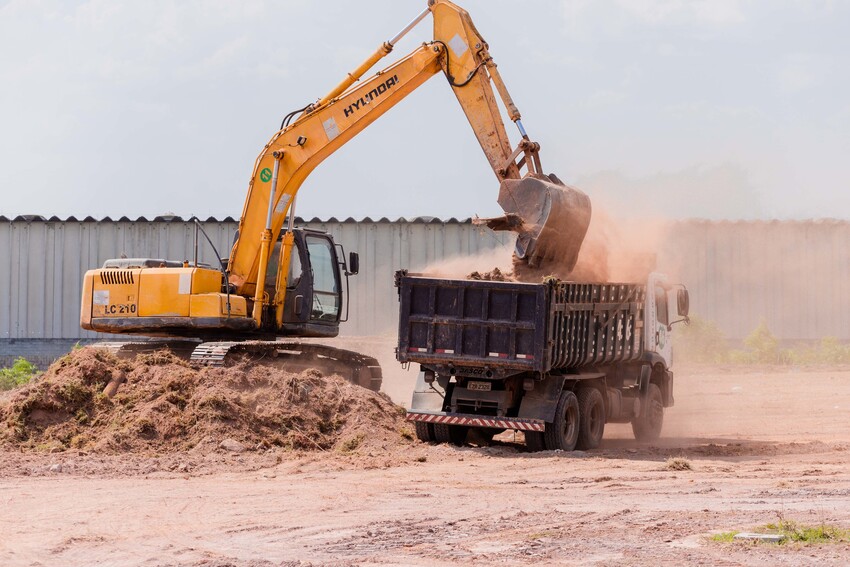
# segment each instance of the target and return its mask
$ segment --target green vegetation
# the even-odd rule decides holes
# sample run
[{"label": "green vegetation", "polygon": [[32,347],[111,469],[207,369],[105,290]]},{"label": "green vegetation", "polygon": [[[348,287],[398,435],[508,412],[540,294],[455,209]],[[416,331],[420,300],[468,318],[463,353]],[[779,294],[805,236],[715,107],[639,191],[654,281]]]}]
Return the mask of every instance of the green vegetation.
[{"label": "green vegetation", "polygon": [[734,536],[741,532],[738,531],[729,531],[713,535],[710,539],[715,542],[730,543],[734,541]]},{"label": "green vegetation", "polygon": [[18,357],[11,367],[0,369],[0,391],[5,390],[9,390],[27,383],[39,373],[34,364],[22,357]]},{"label": "green vegetation", "polygon": [[674,335],[674,348],[676,357],[685,361],[695,363],[768,364],[791,365],[850,364],[850,345],[841,343],[836,337],[823,337],[819,343],[812,345],[801,344],[789,349],[781,348],[778,340],[773,334],[764,320],[744,339],[744,349],[730,349],[726,337],[715,323],[702,319],[697,316],[691,316],[691,325],[676,328]]},{"label": "green vegetation", "polygon": [[802,525],[792,521],[780,520],[775,523],[769,523],[759,529],[772,533],[784,535],[787,541],[807,543],[811,544],[834,543],[850,543],[850,530],[822,524],[815,526]]},{"label": "green vegetation", "polygon": [[[785,536],[779,545],[795,542],[803,544],[827,544],[850,543],[850,530],[824,524],[813,526],[805,525],[782,519],[775,522],[760,526],[752,530],[756,533],[775,534]],[[740,531],[735,530],[712,535],[710,539],[715,542],[728,543],[735,542],[734,538]],[[759,542],[747,542],[751,544]]]}]

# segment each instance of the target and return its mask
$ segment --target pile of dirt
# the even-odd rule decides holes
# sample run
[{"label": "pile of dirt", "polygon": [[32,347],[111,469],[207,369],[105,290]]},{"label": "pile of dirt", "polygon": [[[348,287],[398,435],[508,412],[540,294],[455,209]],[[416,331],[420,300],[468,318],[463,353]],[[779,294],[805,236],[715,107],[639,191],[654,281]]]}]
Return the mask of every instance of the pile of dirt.
[{"label": "pile of dirt", "polygon": [[[404,421],[404,410],[390,401],[388,397],[349,383],[338,376],[325,376],[313,369],[294,374],[277,368],[247,363],[225,368],[195,368],[166,351],[140,355],[131,361],[122,360],[104,349],[84,348],[70,353],[52,365],[42,376],[0,400],[0,445],[24,450],[59,451],[71,448],[107,454],[128,452],[165,453],[194,450],[222,450],[238,452],[276,447],[299,450],[333,450],[344,453],[375,449],[386,449],[411,442],[412,433]],[[113,397],[104,394],[104,387],[121,383]]]},{"label": "pile of dirt", "polygon": [[466,279],[470,280],[489,281],[515,281],[514,277],[512,272],[504,272],[497,267],[496,267],[491,270],[486,272],[474,271],[467,275]]}]

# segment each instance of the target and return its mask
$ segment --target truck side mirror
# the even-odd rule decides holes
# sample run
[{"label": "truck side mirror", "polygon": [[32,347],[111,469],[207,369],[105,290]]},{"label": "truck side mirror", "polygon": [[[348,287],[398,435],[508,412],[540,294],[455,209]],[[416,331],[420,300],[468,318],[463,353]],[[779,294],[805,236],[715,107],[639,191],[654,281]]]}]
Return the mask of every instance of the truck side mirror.
[{"label": "truck side mirror", "polygon": [[688,289],[682,288],[677,291],[677,308],[679,316],[687,318],[689,313],[689,294]]},{"label": "truck side mirror", "polygon": [[349,257],[349,262],[348,273],[351,275],[355,275],[359,273],[359,257],[358,253],[354,252],[350,252]]}]

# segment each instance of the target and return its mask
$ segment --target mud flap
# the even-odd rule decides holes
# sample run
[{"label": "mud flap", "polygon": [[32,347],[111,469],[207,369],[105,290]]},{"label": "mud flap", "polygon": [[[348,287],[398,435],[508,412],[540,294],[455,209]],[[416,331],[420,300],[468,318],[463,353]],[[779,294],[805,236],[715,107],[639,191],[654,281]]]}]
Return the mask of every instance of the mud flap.
[{"label": "mud flap", "polygon": [[640,418],[646,405],[649,390],[649,386],[651,382],[652,367],[649,365],[642,365],[639,380],[639,393],[638,402],[635,406],[634,411],[634,418]]},{"label": "mud flap", "polygon": [[556,409],[558,402],[565,380],[565,376],[549,375],[541,381],[535,381],[533,390],[525,392],[519,408],[518,417],[530,419],[540,419],[548,423],[554,422]]},{"label": "mud flap", "polygon": [[431,412],[442,412],[445,393],[435,379],[431,384],[426,383],[425,378],[426,371],[420,370],[414,389],[411,405],[411,410]]},{"label": "mud flap", "polygon": [[673,372],[666,370],[664,373],[664,388],[662,388],[663,399],[663,403],[664,407],[671,407],[674,405],[673,388]]}]

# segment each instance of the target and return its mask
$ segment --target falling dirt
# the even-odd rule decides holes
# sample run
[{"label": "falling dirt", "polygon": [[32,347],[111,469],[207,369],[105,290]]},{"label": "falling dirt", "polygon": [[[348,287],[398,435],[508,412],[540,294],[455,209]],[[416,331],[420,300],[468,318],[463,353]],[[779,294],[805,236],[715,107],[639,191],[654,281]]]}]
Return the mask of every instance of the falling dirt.
[{"label": "falling dirt", "polygon": [[[225,368],[195,368],[166,351],[140,355],[132,361],[120,360],[104,349],[88,348],[77,350],[57,361],[41,376],[0,403],[0,443],[7,448],[33,452],[79,450],[100,454],[135,453],[165,454],[184,451],[259,450],[278,447],[290,450],[354,452],[409,443],[405,438],[404,410],[390,401],[388,397],[351,384],[338,376],[324,376],[315,369],[293,374],[278,368],[247,363]],[[122,382],[112,398],[102,392],[109,382]]]},{"label": "falling dirt", "polygon": [[467,275],[467,280],[490,281],[515,281],[512,272],[503,272],[497,267],[492,270],[484,272],[475,271]]}]

